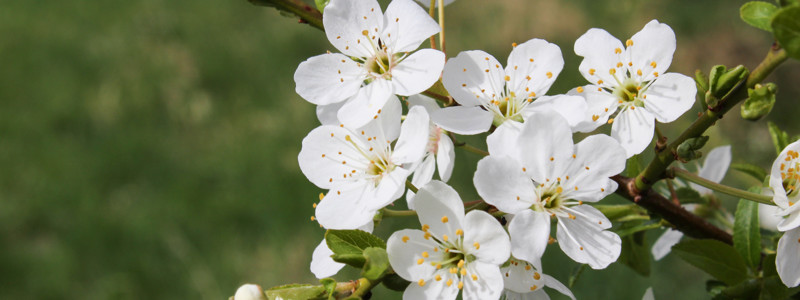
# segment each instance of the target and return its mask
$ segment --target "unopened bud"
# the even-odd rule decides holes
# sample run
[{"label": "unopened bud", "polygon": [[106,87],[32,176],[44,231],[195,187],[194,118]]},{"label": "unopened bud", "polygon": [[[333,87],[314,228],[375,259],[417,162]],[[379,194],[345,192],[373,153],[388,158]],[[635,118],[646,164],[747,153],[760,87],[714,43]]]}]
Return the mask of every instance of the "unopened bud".
[{"label": "unopened bud", "polygon": [[777,91],[777,86],[773,83],[768,83],[764,85],[758,84],[757,83],[754,89],[748,89],[748,97],[741,106],[741,116],[745,119],[753,121],[757,120],[768,114],[772,109],[776,100],[775,96]]},{"label": "unopened bud", "polygon": [[237,290],[232,300],[267,300],[265,295],[263,291],[259,285],[253,284],[244,284]]},{"label": "unopened bud", "polygon": [[746,79],[750,73],[745,67],[741,65],[729,70],[724,65],[717,65],[712,68],[709,77],[709,91],[714,97],[722,99],[726,95],[738,84]]}]

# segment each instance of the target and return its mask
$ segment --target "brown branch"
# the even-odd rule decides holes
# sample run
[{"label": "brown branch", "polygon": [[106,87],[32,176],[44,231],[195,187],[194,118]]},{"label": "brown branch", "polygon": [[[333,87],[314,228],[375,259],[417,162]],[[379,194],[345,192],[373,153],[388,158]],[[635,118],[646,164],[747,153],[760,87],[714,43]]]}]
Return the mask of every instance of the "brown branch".
[{"label": "brown branch", "polygon": [[315,8],[307,4],[300,0],[247,0],[252,4],[260,6],[274,7],[279,10],[289,12],[295,15],[300,19],[300,23],[305,23],[324,31],[324,26],[322,22],[322,14]]},{"label": "brown branch", "polygon": [[714,239],[729,244],[733,243],[731,235],[701,218],[691,213],[650,189],[641,192],[635,188],[634,179],[618,175],[610,178],[617,182],[619,186],[616,193],[620,195],[653,213],[657,214],[670,223],[678,230],[690,237],[701,239]]}]

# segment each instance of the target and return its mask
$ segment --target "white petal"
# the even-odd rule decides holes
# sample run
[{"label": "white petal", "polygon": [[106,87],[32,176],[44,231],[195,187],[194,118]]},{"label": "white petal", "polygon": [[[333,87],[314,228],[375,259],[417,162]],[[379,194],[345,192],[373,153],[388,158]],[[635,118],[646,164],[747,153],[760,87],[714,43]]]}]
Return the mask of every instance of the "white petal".
[{"label": "white petal", "polygon": [[782,212],[783,217],[779,223],[777,227],[779,231],[785,231],[794,229],[800,226],[800,206],[794,205],[787,209]]},{"label": "white petal", "polygon": [[515,257],[530,262],[538,270],[542,270],[541,259],[549,242],[550,230],[550,215],[544,212],[537,212],[527,209],[516,214],[509,224],[508,229],[511,240],[512,252]]},{"label": "white petal", "polygon": [[615,139],[603,134],[599,134],[588,137],[576,145],[575,157],[568,173],[570,179],[561,182],[565,190],[564,196],[577,200],[591,202],[595,202],[614,192],[617,186],[615,182],[608,178],[620,173],[625,169],[626,157],[623,149]]},{"label": "white petal", "polygon": [[562,294],[567,296],[571,298],[572,300],[576,300],[573,294],[569,289],[569,288],[564,285],[559,281],[551,276],[550,276],[546,274],[542,274],[543,279],[541,280],[545,281],[547,287],[554,289]]},{"label": "white petal", "polygon": [[643,296],[642,300],[655,300],[655,298],[653,292],[652,287],[649,287],[646,291],[644,295]]},{"label": "white petal", "polygon": [[[434,261],[442,258],[442,251],[436,252],[432,251],[439,245],[432,239],[424,239],[425,233],[419,230],[405,229],[394,232],[387,241],[387,251],[390,263],[394,271],[402,278],[411,281],[414,285],[419,279],[427,280],[432,277],[435,271],[435,267],[429,263],[418,264],[419,259]],[[422,252],[428,252],[429,258],[424,258]]]},{"label": "white petal", "polygon": [[255,284],[245,284],[238,288],[235,294],[231,299],[236,300],[266,300],[266,297],[261,287]]},{"label": "white petal", "polygon": [[397,139],[400,133],[402,112],[402,105],[396,96],[390,96],[386,103],[377,115],[377,119],[374,119],[359,129],[365,131],[365,135],[369,137],[376,137],[381,139],[379,140],[393,141]]},{"label": "white petal", "polygon": [[368,209],[378,210],[384,207],[400,197],[405,189],[405,183],[408,177],[411,173],[411,171],[404,168],[397,167],[393,170],[384,174],[379,184],[372,194],[365,195],[372,199],[364,204]]},{"label": "white petal", "polygon": [[505,72],[508,77],[508,90],[513,92],[519,97],[529,95],[534,92],[533,98],[537,95],[544,95],[549,89],[563,68],[564,61],[559,47],[542,39],[532,39],[524,43],[520,44],[513,49],[509,55],[508,62]]},{"label": "white petal", "polygon": [[784,284],[789,287],[795,287],[800,285],[800,229],[793,229],[785,233],[778,242],[776,262],[777,271]]},{"label": "white petal", "polygon": [[478,276],[478,280],[473,280],[470,278],[463,279],[464,285],[463,300],[469,300],[498,299],[500,296],[503,289],[503,279],[498,265],[487,263],[480,261],[474,261],[468,264],[469,273],[473,273]]},{"label": "white petal", "polygon": [[[617,110],[617,98],[599,87],[594,85],[587,85],[582,87],[573,89],[567,93],[570,95],[575,95],[583,97],[587,104],[586,114],[583,121],[577,125],[573,127],[573,130],[579,132],[590,132],[607,123],[608,118]],[[577,91],[581,89],[581,93]]]},{"label": "white petal", "polygon": [[[319,187],[327,189],[340,185],[342,175],[350,172],[354,169],[352,166],[361,155],[352,145],[345,141],[345,137],[351,133],[347,129],[336,126],[320,126],[311,131],[303,140],[301,150],[298,156],[298,161],[300,168],[304,175],[313,183]],[[350,159],[350,165],[341,163]]]},{"label": "white petal", "polygon": [[[505,84],[504,80],[505,72],[495,58],[484,51],[476,50],[460,52],[457,57],[449,59],[445,65],[442,80],[443,85],[459,104],[466,106],[475,106],[492,100],[493,95],[499,98],[503,91]],[[482,102],[477,99],[482,98]]]},{"label": "white petal", "polygon": [[657,78],[644,94],[647,97],[644,99],[645,109],[653,114],[659,122],[668,123],[675,120],[692,107],[695,101],[696,95],[696,86],[694,80],[687,76],[676,73],[666,73]]},{"label": "white petal", "polygon": [[339,109],[343,106],[344,102],[335,103],[326,105],[318,105],[316,108],[316,112],[318,119],[322,125],[328,125],[337,126],[342,123],[339,121],[337,115]]},{"label": "white petal", "polygon": [[[578,68],[581,74],[591,83],[600,85],[604,87],[611,87],[616,85],[616,81],[610,73],[610,69],[615,69],[617,74],[625,74],[625,65],[618,67],[618,63],[625,61],[624,52],[624,48],[621,42],[606,31],[602,29],[592,28],[576,40],[574,50],[577,55],[585,57]],[[602,83],[597,82],[602,79]]]},{"label": "white petal", "polygon": [[439,176],[441,180],[445,182],[449,180],[453,170],[455,159],[454,145],[452,141],[448,136],[441,132],[439,141],[437,145],[437,150],[436,159],[438,171]]},{"label": "white petal", "polygon": [[[395,93],[399,95],[406,96],[417,94],[426,90],[432,86],[439,78],[442,73],[445,61],[444,53],[440,51],[432,49],[422,49],[410,55],[392,69],[392,83],[395,89]],[[411,0],[401,0],[405,2]]]},{"label": "white petal", "polygon": [[384,20],[386,27],[383,33],[382,39],[391,52],[395,53],[412,51],[418,48],[422,42],[440,31],[438,24],[421,7],[410,0],[394,0],[387,7]]},{"label": "white petal", "polygon": [[312,57],[300,64],[297,69],[294,75],[294,79],[296,84],[296,92],[302,97],[313,104],[324,105],[340,102],[356,94],[359,90],[366,75],[363,69],[355,61],[344,55],[336,53],[334,54],[324,54]]},{"label": "white petal", "polygon": [[[412,184],[417,187],[421,187],[431,181],[436,168],[435,159],[434,155],[427,155],[423,161],[417,167],[414,172],[412,179]],[[410,190],[406,194],[406,198],[409,209],[414,209],[414,204],[413,200],[416,194]]]},{"label": "white petal", "polygon": [[618,114],[612,125],[612,137],[617,140],[626,152],[626,156],[629,157],[642,152],[650,143],[653,137],[655,126],[654,117],[651,113],[644,109],[639,108],[637,109],[626,109]]},{"label": "white petal", "polygon": [[489,153],[493,156],[508,156],[518,161],[521,161],[519,152],[520,150],[517,146],[517,142],[523,126],[522,123],[516,122],[504,122],[498,127],[487,137],[487,146]]},{"label": "white petal", "polygon": [[423,107],[412,107],[409,111],[405,120],[401,126],[400,136],[392,154],[392,159],[394,163],[409,163],[414,164],[421,160],[426,150],[430,127],[430,119],[427,113]]},{"label": "white petal", "polygon": [[671,248],[680,241],[683,236],[683,233],[677,230],[667,229],[657,240],[653,245],[651,252],[653,256],[654,260],[658,261],[671,252]]},{"label": "white petal", "polygon": [[345,264],[336,262],[331,257],[334,253],[328,247],[324,238],[321,243],[316,247],[312,255],[312,260],[310,266],[311,272],[319,279],[330,277],[334,275],[343,268]]},{"label": "white petal", "polygon": [[377,1],[373,0],[350,1],[348,0],[331,0],[325,8],[323,15],[323,23],[328,40],[341,52],[349,56],[362,57],[367,57],[372,55],[375,51],[367,39],[362,32],[366,30],[371,38],[376,37],[384,26],[383,21],[383,15],[380,7]]},{"label": "white petal", "polygon": [[434,123],[440,127],[448,131],[463,135],[472,135],[488,131],[491,126],[493,120],[493,116],[492,112],[487,111],[478,106],[455,106],[444,108],[432,113],[431,117]]},{"label": "white petal", "polygon": [[518,293],[508,289],[504,290],[505,300],[550,300],[550,298],[544,290],[545,289],[538,289],[532,292]]},{"label": "white petal", "polygon": [[[513,257],[508,265],[500,270],[503,275],[504,284],[506,289],[514,292],[526,294],[533,288],[538,291],[542,291],[546,283],[541,281],[541,273],[538,273],[541,269],[532,268],[528,262],[521,260],[519,260]],[[531,297],[525,297],[521,299],[528,299]]]},{"label": "white petal", "polygon": [[573,129],[579,128],[578,125],[586,119],[587,111],[588,107],[585,99],[579,96],[563,95],[559,95],[555,96],[544,96],[539,98],[525,108],[524,115],[527,118],[531,111],[538,111],[542,112],[547,111],[554,111],[563,117]]},{"label": "white petal", "polygon": [[464,237],[464,246],[466,252],[475,256],[476,261],[484,262],[497,265],[503,264],[510,256],[510,243],[509,238],[502,226],[495,218],[484,211],[475,210],[466,214],[463,225]]},{"label": "white petal", "polygon": [[459,291],[454,283],[449,287],[445,284],[448,279],[453,279],[453,282],[457,282],[457,277],[446,272],[438,272],[443,279],[438,281],[434,280],[426,280],[424,286],[420,286],[417,282],[412,282],[406,289],[403,294],[403,299],[406,300],[430,299],[441,300],[452,300],[456,298]]},{"label": "white petal", "polygon": [[393,88],[390,82],[382,79],[377,79],[359,90],[359,91],[354,97],[347,101],[339,111],[337,117],[344,125],[350,128],[358,128],[363,126],[378,116],[378,111],[382,109],[387,101],[390,101],[397,98],[393,94]]},{"label": "white petal", "polygon": [[621,249],[621,240],[619,236],[612,232],[604,230],[598,223],[585,218],[578,217],[574,220],[566,217],[559,217],[557,234],[558,244],[565,253],[576,262],[588,264],[594,269],[603,269],[618,259]]},{"label": "white petal", "polygon": [[[718,183],[723,179],[732,159],[731,146],[727,145],[728,146],[722,146],[712,149],[706,156],[703,165],[698,172],[698,175],[713,182]],[[697,191],[701,194],[711,194],[713,191],[693,183],[690,183],[691,188]]]},{"label": "white petal", "polygon": [[516,161],[507,156],[499,156],[491,155],[482,159],[478,163],[477,168],[473,180],[474,184],[479,195],[483,198],[486,203],[496,206],[499,210],[508,213],[517,213],[528,208],[534,203],[536,196],[533,183],[523,170],[521,165]]},{"label": "white petal", "polygon": [[[666,24],[660,23],[656,20],[652,20],[640,31],[633,35],[632,39],[633,45],[626,49],[632,64],[629,70],[641,70],[647,75],[642,78],[643,81],[648,81],[654,79],[652,73],[655,72],[662,74],[667,70],[671,63],[676,46],[676,38],[672,29]],[[656,62],[656,68],[652,67],[651,62]]]},{"label": "white petal", "polygon": [[365,196],[374,194],[374,189],[367,186],[355,184],[350,184],[333,189],[327,193],[317,206],[315,212],[315,216],[320,225],[327,229],[355,229],[370,221],[374,217],[376,210],[368,208],[365,204],[373,200],[370,196]]},{"label": "white petal", "polygon": [[429,232],[441,240],[445,234],[450,238],[455,239],[457,229],[463,229],[464,208],[463,203],[457,192],[450,186],[440,181],[434,180],[424,186],[419,188],[419,191],[415,197],[415,205],[418,215],[421,224],[430,226]]},{"label": "white petal", "polygon": [[759,203],[758,207],[760,228],[772,231],[777,231],[777,226],[782,219],[778,214],[781,212],[780,208],[776,206],[772,205],[763,204]]},{"label": "white petal", "polygon": [[429,114],[442,108],[437,104],[435,99],[419,94],[415,94],[417,95],[412,95],[407,98],[407,102],[409,107],[416,106],[423,106]]},{"label": "white petal", "polygon": [[782,164],[786,169],[785,165],[788,151],[794,150],[792,146],[796,146],[797,142],[795,142],[784,148],[775,160],[771,168],[769,180],[769,185],[773,192],[773,201],[776,205],[784,210],[790,208],[790,203],[788,198],[786,195],[786,191],[783,185],[783,178],[781,177],[782,169]]},{"label": "white petal", "polygon": [[566,120],[558,114],[550,113],[533,113],[524,124],[520,135],[518,147],[526,150],[521,152],[522,164],[527,170],[527,174],[536,181],[543,183],[562,175],[571,163],[574,146],[572,142],[572,132]]}]

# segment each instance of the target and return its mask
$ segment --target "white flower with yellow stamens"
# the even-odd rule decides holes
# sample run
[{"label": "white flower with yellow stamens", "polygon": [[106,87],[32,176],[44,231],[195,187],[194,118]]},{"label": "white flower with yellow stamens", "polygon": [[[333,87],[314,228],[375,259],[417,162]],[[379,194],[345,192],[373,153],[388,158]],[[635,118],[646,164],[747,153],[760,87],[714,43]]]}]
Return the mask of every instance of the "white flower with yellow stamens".
[{"label": "white flower with yellow stamens", "polygon": [[[310,271],[319,279],[330,277],[338,273],[345,265],[345,264],[334,261],[332,257],[333,251],[328,246],[324,237],[320,244],[315,249],[312,254],[312,260],[310,264]],[[370,220],[365,224],[356,229],[371,233],[373,232],[374,226],[373,220]]]},{"label": "white flower with yellow stamens", "polygon": [[526,261],[516,259],[512,257],[507,266],[501,269],[504,280],[505,292],[505,300],[526,300],[549,299],[549,297],[543,288],[546,287],[552,288],[574,300],[575,298],[571,291],[559,281],[552,277],[542,273]]},{"label": "white flower with yellow stamens", "polygon": [[331,0],[324,10],[323,22],[328,39],[341,53],[329,53],[313,57],[301,63],[295,73],[296,92],[309,102],[319,105],[338,107],[338,120],[351,128],[363,126],[389,101],[398,101],[391,94],[407,96],[422,92],[435,83],[441,74],[445,59],[443,52],[432,49],[423,49],[410,54],[426,39],[440,30],[436,22],[418,5],[411,0],[393,0],[383,15],[377,0]]},{"label": "white flower with yellow stamens", "polygon": [[593,84],[574,89],[570,93],[584,96],[588,104],[589,113],[585,121],[578,127],[582,131],[590,131],[606,123],[612,123],[611,136],[619,141],[629,157],[642,152],[652,140],[656,120],[663,123],[673,122],[693,105],[696,92],[695,82],[685,75],[674,73],[665,73],[671,63],[676,46],[676,39],[673,30],[667,25],[653,20],[623,45],[620,41],[604,30],[595,28],[589,30],[575,42],[574,50],[577,55],[584,57],[579,69],[582,75]]},{"label": "white flower with yellow stamens", "polygon": [[387,242],[387,250],[392,267],[399,276],[412,282],[403,293],[403,299],[456,299],[460,289],[464,289],[463,299],[498,299],[504,286],[500,266],[510,257],[510,245],[508,236],[495,218],[483,211],[471,211],[465,215],[462,201],[454,189],[441,181],[432,181],[420,189],[415,199],[418,216],[423,230],[406,229],[393,233]]},{"label": "white flower with yellow stamens", "polygon": [[[400,101],[395,99],[392,104],[387,105],[387,110],[374,117],[374,121],[359,129],[352,129],[343,125],[337,126],[323,125],[314,129],[304,138],[298,160],[301,170],[311,182],[321,188],[330,190],[316,207],[315,217],[323,227],[330,229],[354,229],[370,221],[377,211],[402,196],[407,178],[411,172],[410,168],[422,158],[427,144],[429,117],[425,110],[420,107],[410,109],[406,119],[400,127]],[[392,142],[396,139],[396,144],[392,148]]]},{"label": "white flower with yellow stamens", "polygon": [[584,120],[586,108],[586,101],[576,96],[544,96],[562,69],[564,63],[559,46],[540,39],[533,39],[516,46],[509,55],[507,66],[503,69],[498,61],[488,53],[478,50],[461,52],[458,56],[449,60],[444,67],[442,83],[449,92],[460,105],[444,108],[431,116],[435,123],[446,130],[465,135],[482,133],[488,131],[492,124],[499,126],[506,121],[523,122],[532,112],[547,109],[555,111],[565,117],[573,126]]},{"label": "white flower with yellow stamens", "polygon": [[[447,132],[437,125],[432,121],[430,125],[428,144],[424,158],[414,170],[411,182],[415,186],[420,187],[433,180],[434,171],[438,169],[439,178],[446,183],[452,174],[455,158],[454,145]],[[434,100],[428,97],[420,95],[413,95],[408,98],[408,103],[409,107],[418,106],[424,107],[430,115],[441,109]],[[410,209],[414,209],[413,199],[416,194],[409,190],[406,195],[407,202]]]},{"label": "white flower with yellow stamens", "polygon": [[615,191],[618,185],[608,177],[621,173],[625,166],[625,152],[614,139],[605,135],[589,136],[575,146],[572,140],[572,133],[566,121],[555,113],[537,113],[524,123],[519,131],[510,126],[502,126],[492,134],[502,138],[487,137],[490,155],[479,161],[474,178],[474,183],[479,194],[484,200],[501,211],[514,215],[508,226],[514,257],[530,262],[537,268],[541,270],[541,257],[549,241],[551,218],[557,219],[557,239],[562,250],[576,262],[588,264],[595,269],[601,269],[616,261],[621,249],[621,238],[616,234],[607,230],[612,224],[600,211],[582,202],[596,202]]},{"label": "white flower with yellow stamens", "polygon": [[796,205],[800,198],[800,152],[800,141],[796,141],[785,148],[778,156],[772,166],[769,183],[774,193],[773,201],[780,209],[780,215],[784,217],[777,225],[778,230],[785,232],[779,241],[777,248],[776,267],[779,275],[785,285],[792,287],[800,285],[800,205]]}]

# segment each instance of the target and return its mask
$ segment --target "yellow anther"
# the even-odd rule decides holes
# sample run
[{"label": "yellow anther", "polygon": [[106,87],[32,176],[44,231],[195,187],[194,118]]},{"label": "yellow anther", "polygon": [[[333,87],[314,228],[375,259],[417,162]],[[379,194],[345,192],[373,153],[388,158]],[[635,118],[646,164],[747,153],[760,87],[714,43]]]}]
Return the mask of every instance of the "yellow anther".
[{"label": "yellow anther", "polygon": [[599,80],[598,79],[597,84],[603,84],[604,81],[603,80]]},{"label": "yellow anther", "polygon": [[597,121],[599,118],[599,116],[597,115],[593,115],[592,118],[593,121]]},{"label": "yellow anther", "polygon": [[525,80],[531,80],[531,77],[529,76],[524,77],[527,79]]},{"label": "yellow anther", "polygon": [[447,235],[443,235],[442,240],[446,242],[450,239],[448,237]]},{"label": "yellow anther", "polygon": [[456,274],[458,271],[458,269],[454,267],[452,267],[449,269],[449,273],[454,274]]},{"label": "yellow anther", "polygon": [[609,73],[613,75],[616,73],[616,69],[612,69],[614,68],[610,69],[609,68]]},{"label": "yellow anther", "polygon": [[456,235],[461,236],[463,236],[463,231],[462,229],[458,229],[456,232]]},{"label": "yellow anther", "polygon": [[595,75],[593,74],[597,71],[594,69],[589,69],[588,71],[590,75]]},{"label": "yellow anther", "polygon": [[575,218],[577,217],[571,214],[568,214],[568,217],[573,220],[577,219]]},{"label": "yellow anther", "polygon": [[440,264],[436,264],[436,266],[435,266],[437,270],[438,270],[442,268],[442,265]]},{"label": "yellow anther", "polygon": [[507,75],[504,77],[505,81],[510,81],[510,76]]},{"label": "yellow anther", "polygon": [[458,264],[457,262],[457,267],[460,268],[462,268],[464,266],[465,262],[463,259],[461,260],[459,260]]},{"label": "yellow anther", "polygon": [[452,279],[448,279],[446,282],[446,284],[448,287],[452,285],[453,281]]},{"label": "yellow anther", "polygon": [[429,257],[429,253],[427,252],[422,252],[422,254],[421,254],[423,258],[427,258]]},{"label": "yellow anther", "polygon": [[468,271],[464,268],[462,268],[460,272],[460,273],[462,277],[465,276],[466,276],[467,272]]},{"label": "yellow anther", "polygon": [[310,219],[311,221],[315,221],[316,217],[315,219],[315,216],[311,216]]},{"label": "yellow anther", "polygon": [[316,202],[315,204],[314,202],[312,205],[313,208],[316,208],[317,206]]},{"label": "yellow anther", "polygon": [[533,276],[534,279],[536,280],[540,280],[541,276],[538,272],[535,272]]},{"label": "yellow anther", "polygon": [[531,266],[530,265],[526,265],[525,268],[525,270],[531,270]]},{"label": "yellow anther", "polygon": [[643,73],[641,69],[638,69],[637,71],[637,75],[640,76],[642,76]]},{"label": "yellow anther", "polygon": [[420,265],[424,263],[424,259],[422,258],[421,258],[417,260],[417,264]]},{"label": "yellow anther", "polygon": [[463,289],[463,284],[464,286],[463,282],[459,282],[457,286],[459,290],[462,289]]},{"label": "yellow anther", "polygon": [[622,52],[623,51],[619,48],[616,48],[614,52],[616,53],[614,54],[621,54]]},{"label": "yellow anther", "polygon": [[438,273],[435,277],[436,282],[437,281],[441,281],[442,278],[441,277]]},{"label": "yellow anther", "polygon": [[560,187],[557,187],[556,191],[557,193],[561,193],[563,192],[563,188],[559,186]]},{"label": "yellow anther", "polygon": [[325,194],[321,193],[319,195],[319,200],[321,201],[325,196]]},{"label": "yellow anther", "polygon": [[657,72],[653,72],[653,75],[656,77],[660,76],[659,75],[659,73]]},{"label": "yellow anther", "polygon": [[517,43],[513,42],[512,45],[512,47],[516,47],[517,45]]},{"label": "yellow anther", "polygon": [[405,244],[410,238],[407,236],[403,236],[402,239],[402,240]]},{"label": "yellow anther", "polygon": [[418,282],[419,287],[420,286],[424,286],[425,284],[425,283],[424,279],[420,279]]},{"label": "yellow anther", "polygon": [[485,60],[488,61],[490,60],[489,57],[485,57]]},{"label": "yellow anther", "polygon": [[535,59],[531,58],[530,57],[529,62],[533,62],[534,60]]},{"label": "yellow anther", "polygon": [[616,66],[618,67],[616,68],[619,68],[623,66],[624,65],[620,62],[618,62]]},{"label": "yellow anther", "polygon": [[578,93],[582,93],[584,91],[583,87],[577,87],[577,91]]},{"label": "yellow anther", "polygon": [[577,191],[578,189],[577,185],[576,187],[575,185],[574,190]]},{"label": "yellow anther", "polygon": [[552,72],[547,72],[546,75],[548,79],[552,78],[553,75]]},{"label": "yellow anther", "polygon": [[430,226],[427,224],[423,224],[421,229],[423,230],[421,231],[425,231],[429,230]]},{"label": "yellow anther", "polygon": [[613,118],[610,118],[607,123],[610,124],[612,124],[614,120]]},{"label": "yellow anther", "polygon": [[633,41],[629,39],[626,41],[626,46],[629,47],[633,45]]},{"label": "yellow anther", "polygon": [[447,216],[443,216],[441,219],[442,224],[443,223],[447,223],[449,220]]},{"label": "yellow anther", "polygon": [[472,281],[477,281],[478,278],[477,275],[473,274],[472,273],[471,278],[474,280]]},{"label": "yellow anther", "polygon": [[477,242],[476,242],[472,245],[474,246],[476,250],[480,249],[480,244]]},{"label": "yellow anther", "polygon": [[654,61],[653,62],[652,61],[650,65],[652,68],[656,68],[657,67],[657,63]]},{"label": "yellow anther", "polygon": [[530,289],[531,291],[535,291],[537,289],[537,285],[534,285],[530,287]]},{"label": "yellow anther", "polygon": [[554,161],[554,157],[550,157],[550,161]]}]

